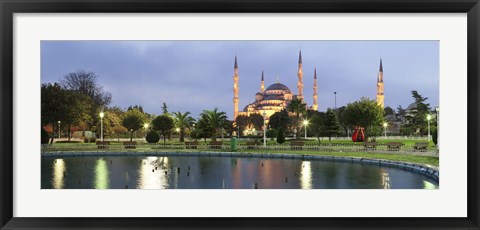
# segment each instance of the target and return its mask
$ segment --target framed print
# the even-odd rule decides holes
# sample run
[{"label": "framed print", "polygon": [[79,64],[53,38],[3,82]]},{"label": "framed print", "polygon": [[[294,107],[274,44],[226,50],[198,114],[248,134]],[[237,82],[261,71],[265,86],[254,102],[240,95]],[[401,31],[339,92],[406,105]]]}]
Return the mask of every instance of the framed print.
[{"label": "framed print", "polygon": [[158,0],[138,3],[131,1],[1,1],[2,21],[1,39],[2,61],[1,172],[1,229],[100,228],[157,228],[161,229],[230,228],[286,228],[353,229],[360,228],[415,229],[420,228],[479,229],[478,113],[479,83],[478,38],[479,6],[477,0],[461,1],[321,1],[185,1],[175,2]]}]

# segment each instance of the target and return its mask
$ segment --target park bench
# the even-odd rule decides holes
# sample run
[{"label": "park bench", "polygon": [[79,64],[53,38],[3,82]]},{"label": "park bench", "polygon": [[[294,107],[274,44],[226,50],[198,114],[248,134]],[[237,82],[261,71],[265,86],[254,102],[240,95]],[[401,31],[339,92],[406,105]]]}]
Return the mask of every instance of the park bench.
[{"label": "park bench", "polygon": [[302,141],[292,141],[290,142],[291,150],[302,150],[304,145],[304,142]]},{"label": "park bench", "polygon": [[220,141],[210,141],[209,144],[209,148],[212,149],[221,149],[223,143]]},{"label": "park bench", "polygon": [[137,142],[135,141],[130,142],[126,141],[127,142],[123,142],[123,145],[125,149],[135,149],[136,147]]},{"label": "park bench", "polygon": [[403,147],[403,143],[399,142],[388,142],[387,145],[387,149],[390,151],[399,151],[401,147],[402,145]]},{"label": "park bench", "polygon": [[249,141],[246,142],[247,148],[248,149],[256,149],[259,144],[259,142],[247,142]]},{"label": "park bench", "polygon": [[428,143],[429,142],[416,142],[414,146],[414,151],[418,151],[416,150],[423,151],[427,151]]},{"label": "park bench", "polygon": [[107,149],[110,144],[110,142],[108,141],[102,141],[104,142],[100,141],[97,141],[96,144],[97,148],[100,149]]},{"label": "park bench", "polygon": [[185,148],[188,149],[197,149],[198,143],[197,141],[192,141],[194,142],[185,142]]},{"label": "park bench", "polygon": [[368,149],[372,150],[375,150],[378,144],[377,142],[364,142],[364,149],[366,150],[370,150]]}]

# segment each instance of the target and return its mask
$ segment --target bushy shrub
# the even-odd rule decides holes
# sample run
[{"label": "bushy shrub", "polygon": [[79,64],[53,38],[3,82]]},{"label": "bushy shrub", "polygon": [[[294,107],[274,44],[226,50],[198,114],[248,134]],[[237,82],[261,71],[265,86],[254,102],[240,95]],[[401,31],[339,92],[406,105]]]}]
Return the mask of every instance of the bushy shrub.
[{"label": "bushy shrub", "polygon": [[49,142],[49,135],[47,131],[43,128],[41,130],[41,144],[48,144]]},{"label": "bushy shrub", "polygon": [[92,142],[96,142],[96,139],[98,139],[94,136],[89,138],[88,137],[84,137],[84,141],[85,143]]},{"label": "bushy shrub", "polygon": [[277,143],[281,144],[285,142],[285,135],[283,129],[280,128],[278,131],[277,138]]},{"label": "bushy shrub", "polygon": [[432,136],[432,141],[433,141],[436,146],[437,144],[438,138],[438,134],[436,129],[433,129]]},{"label": "bushy shrub", "polygon": [[157,131],[151,130],[153,131],[149,131],[146,136],[146,141],[149,143],[156,143],[160,140],[160,136]]}]

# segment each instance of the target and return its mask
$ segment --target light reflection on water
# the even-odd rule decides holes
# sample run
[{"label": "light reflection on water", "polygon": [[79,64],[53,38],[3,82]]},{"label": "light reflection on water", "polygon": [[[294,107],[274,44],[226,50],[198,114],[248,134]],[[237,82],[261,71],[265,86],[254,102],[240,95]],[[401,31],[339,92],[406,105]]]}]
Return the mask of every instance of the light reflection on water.
[{"label": "light reflection on water", "polygon": [[155,157],[76,157],[59,159],[47,158],[42,159],[42,189],[127,189],[223,189],[248,189],[256,187],[260,189],[411,189],[438,189],[438,183],[422,175],[398,169],[365,164],[342,162],[319,161],[313,160],[307,161],[288,159],[229,158],[225,157]]},{"label": "light reflection on water", "polygon": [[309,161],[303,161],[302,163],[301,176],[300,174],[301,188],[304,189],[311,189],[312,187],[312,178],[311,165]]},{"label": "light reflection on water", "polygon": [[109,188],[110,180],[108,166],[106,160],[102,158],[101,158],[96,161],[95,172],[95,181],[94,188],[97,189],[107,189]]},{"label": "light reflection on water", "polygon": [[64,174],[66,170],[65,161],[64,163],[63,159],[56,159],[54,160],[53,173],[53,177],[52,184],[53,188],[58,189],[62,189],[64,186]]},{"label": "light reflection on water", "polygon": [[168,167],[168,161],[166,157],[147,157],[143,159],[140,165],[139,174],[138,181],[137,179],[138,188],[143,189],[164,189],[168,187],[168,177],[169,176],[165,175],[165,171]]}]

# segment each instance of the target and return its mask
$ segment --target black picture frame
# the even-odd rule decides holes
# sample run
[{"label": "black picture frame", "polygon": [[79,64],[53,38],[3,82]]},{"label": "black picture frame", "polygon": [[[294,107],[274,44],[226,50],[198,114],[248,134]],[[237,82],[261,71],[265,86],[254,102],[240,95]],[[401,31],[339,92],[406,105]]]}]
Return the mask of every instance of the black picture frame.
[{"label": "black picture frame", "polygon": [[[478,0],[351,0],[258,0],[254,1],[226,0],[147,0],[140,1],[130,0],[87,0],[83,1],[51,0],[0,0],[1,17],[0,46],[1,60],[0,64],[1,76],[0,154],[1,170],[0,221],[2,229],[171,229],[298,229],[306,228],[323,229],[480,229],[479,218],[479,140],[479,80],[479,47],[480,5]],[[13,128],[13,17],[15,13],[83,13],[81,12],[96,13],[151,13],[156,12],[179,13],[301,13],[418,13],[422,12],[433,13],[458,12],[467,13],[468,35],[468,162],[468,205],[467,218],[21,218],[13,217],[13,142],[12,134],[16,132]]]}]

